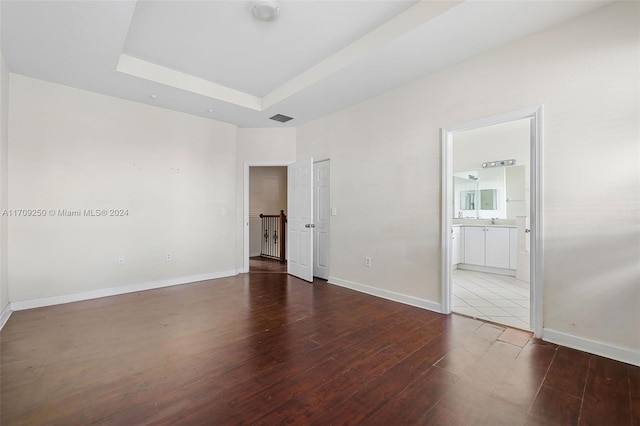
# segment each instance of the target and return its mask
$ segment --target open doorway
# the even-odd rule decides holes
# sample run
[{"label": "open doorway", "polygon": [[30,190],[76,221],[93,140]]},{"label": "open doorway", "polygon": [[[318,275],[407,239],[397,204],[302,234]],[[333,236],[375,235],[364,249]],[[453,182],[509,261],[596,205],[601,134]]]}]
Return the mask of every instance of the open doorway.
[{"label": "open doorway", "polygon": [[[246,273],[250,272],[250,261],[251,255],[256,253],[256,242],[258,241],[254,217],[253,249],[251,242],[252,233],[251,230],[251,216],[262,213],[256,210],[261,210],[260,206],[254,200],[254,211],[250,212],[252,205],[250,201],[250,182],[251,170],[258,169],[281,168],[286,170],[290,162],[248,162],[244,164],[243,175],[243,238],[242,267],[241,272]],[[285,179],[285,199],[288,205],[286,190],[288,183]]]},{"label": "open doorway", "polygon": [[[297,199],[289,194],[291,187],[291,167],[296,163],[244,163],[244,217],[243,272],[258,271],[287,272],[288,268],[262,261],[257,262],[260,251],[260,245],[265,237],[260,222],[260,214],[267,210],[270,202],[271,210],[280,208],[286,215],[292,207],[288,201]],[[301,250],[313,253],[309,262],[311,273],[308,280],[312,281],[313,277],[328,279],[329,273],[329,243],[331,210],[329,206],[330,195],[330,159],[314,162],[309,158],[310,185],[306,186],[311,207],[310,215],[311,219],[307,220],[309,231],[313,231],[308,241],[310,247],[302,248],[299,243],[294,245],[293,250]],[[300,256],[290,257],[292,248],[290,239],[291,221],[287,222],[285,234],[277,236],[281,240],[285,240],[285,256],[288,261]],[[271,230],[266,234],[269,242],[273,241]],[[281,201],[284,194],[284,203]]]},{"label": "open doorway", "polygon": [[286,217],[287,205],[287,166],[258,166],[249,168],[249,272],[286,272],[286,231],[284,221]]},{"label": "open doorway", "polygon": [[539,224],[540,198],[540,128],[541,108],[532,108],[443,130],[443,312],[454,312],[522,329],[533,330],[538,336],[541,331],[541,296],[539,279],[541,268]]},{"label": "open doorway", "polygon": [[452,184],[453,211],[451,273],[451,306],[453,312],[530,331],[529,247],[528,242],[529,201],[530,185],[529,173],[530,119],[526,118],[458,132],[453,135],[452,164],[453,179]]}]

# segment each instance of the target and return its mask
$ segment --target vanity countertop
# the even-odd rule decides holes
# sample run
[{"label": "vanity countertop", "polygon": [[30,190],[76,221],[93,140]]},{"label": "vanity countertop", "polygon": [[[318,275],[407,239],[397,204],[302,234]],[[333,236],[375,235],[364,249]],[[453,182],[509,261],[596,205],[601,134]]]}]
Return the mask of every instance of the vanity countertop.
[{"label": "vanity countertop", "polygon": [[470,227],[487,227],[506,228],[516,228],[516,225],[508,224],[474,224],[465,223],[461,224],[453,224],[453,226]]},{"label": "vanity countertop", "polygon": [[455,226],[478,227],[494,227],[513,228],[517,228],[515,220],[502,219],[498,219],[497,224],[491,224],[491,219],[464,219],[454,218],[452,225]]}]

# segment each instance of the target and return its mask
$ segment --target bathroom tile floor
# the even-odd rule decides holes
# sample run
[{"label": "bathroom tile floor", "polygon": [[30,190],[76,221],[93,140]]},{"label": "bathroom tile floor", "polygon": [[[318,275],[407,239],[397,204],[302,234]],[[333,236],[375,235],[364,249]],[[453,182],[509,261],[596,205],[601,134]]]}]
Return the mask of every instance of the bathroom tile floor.
[{"label": "bathroom tile floor", "polygon": [[452,274],[452,311],[477,318],[491,321],[520,329],[530,330],[530,292],[528,283],[518,280],[514,277],[459,269],[453,269]]}]

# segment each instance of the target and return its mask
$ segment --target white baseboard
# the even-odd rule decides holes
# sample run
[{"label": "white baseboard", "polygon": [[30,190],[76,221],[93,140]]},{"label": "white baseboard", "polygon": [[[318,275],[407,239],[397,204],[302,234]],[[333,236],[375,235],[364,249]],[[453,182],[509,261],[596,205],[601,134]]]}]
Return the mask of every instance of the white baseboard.
[{"label": "white baseboard", "polygon": [[0,330],[3,330],[2,329],[8,320],[11,315],[12,311],[13,312],[11,303],[7,303],[7,304],[4,308],[0,314]]},{"label": "white baseboard", "polygon": [[637,366],[640,366],[640,352],[627,348],[612,345],[572,335],[551,329],[543,328],[542,340],[546,341],[586,352]]},{"label": "white baseboard", "polygon": [[330,276],[328,279],[328,283],[351,289],[357,291],[397,302],[426,309],[435,312],[442,313],[441,304],[424,299],[422,299],[388,290],[381,289],[363,284],[353,282]]},{"label": "white baseboard", "polygon": [[461,263],[457,265],[458,269],[496,274],[510,276],[515,276],[517,270],[500,268],[475,265]]},{"label": "white baseboard", "polygon": [[219,272],[182,277],[144,283],[108,288],[85,292],[21,301],[11,302],[11,310],[16,311],[61,304],[112,296],[166,287],[185,284],[214,279],[228,277],[237,275],[240,270],[235,270],[223,271]]}]

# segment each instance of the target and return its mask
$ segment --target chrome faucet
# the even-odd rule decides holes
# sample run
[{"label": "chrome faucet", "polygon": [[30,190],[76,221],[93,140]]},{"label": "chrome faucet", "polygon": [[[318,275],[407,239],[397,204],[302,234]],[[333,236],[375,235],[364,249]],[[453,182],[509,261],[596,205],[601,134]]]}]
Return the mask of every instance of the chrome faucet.
[{"label": "chrome faucet", "polygon": [[494,225],[496,225],[496,220],[499,218],[493,218],[492,216],[491,220],[491,224]]}]

